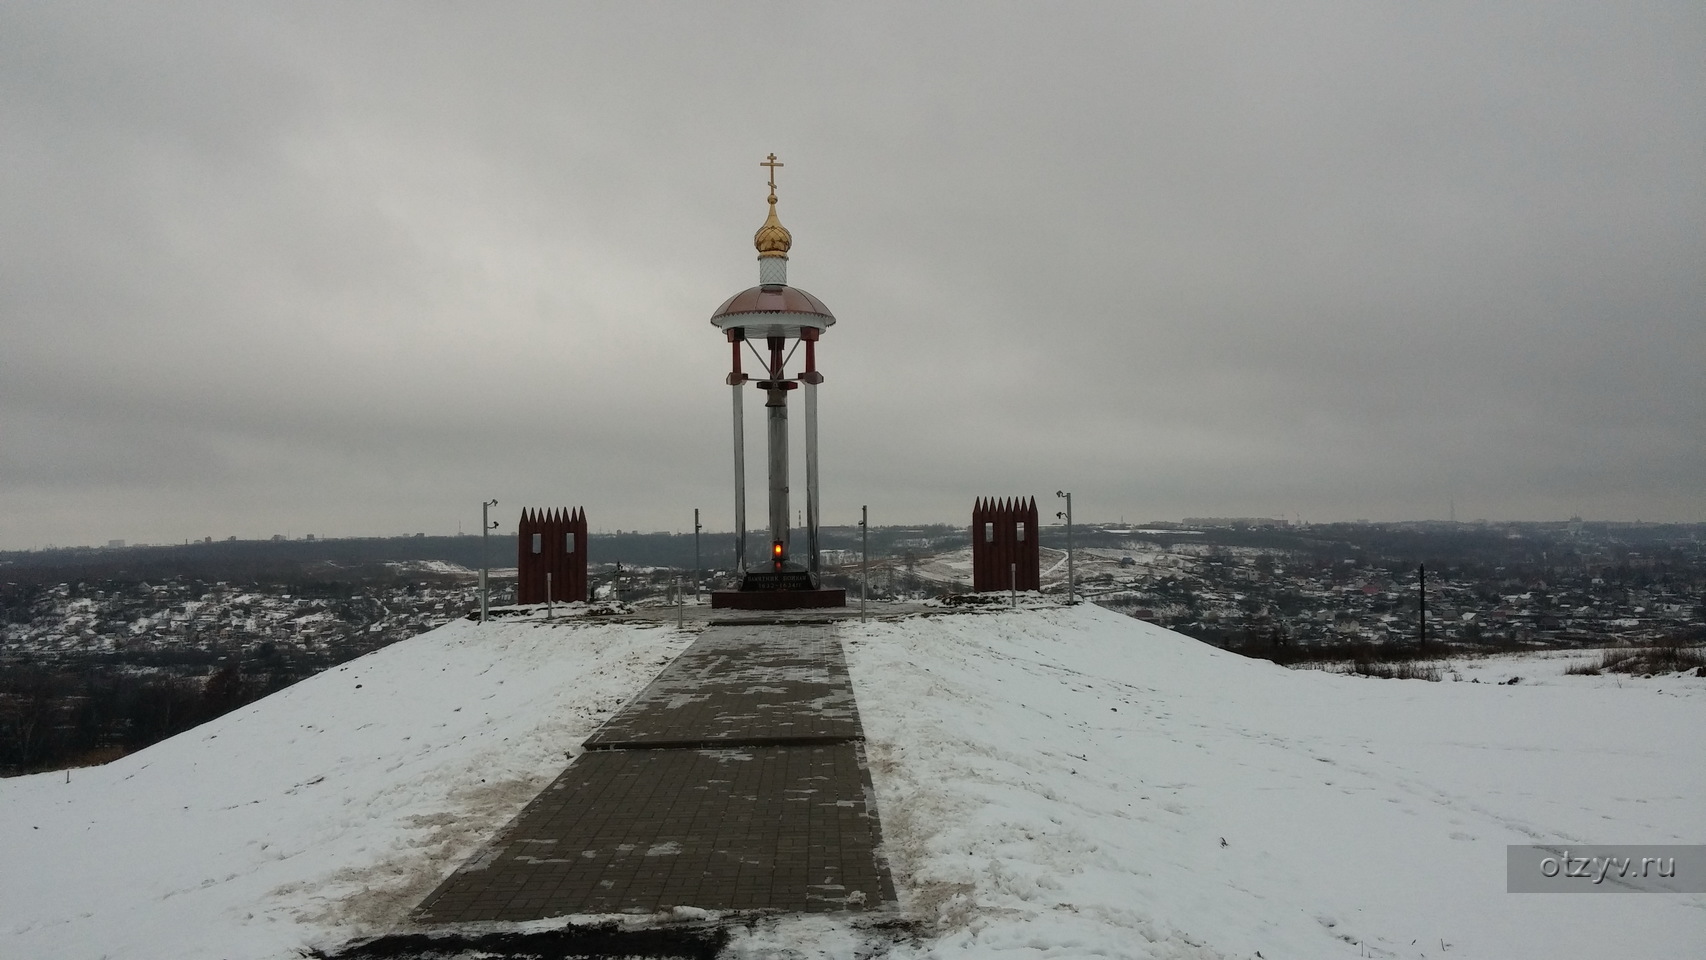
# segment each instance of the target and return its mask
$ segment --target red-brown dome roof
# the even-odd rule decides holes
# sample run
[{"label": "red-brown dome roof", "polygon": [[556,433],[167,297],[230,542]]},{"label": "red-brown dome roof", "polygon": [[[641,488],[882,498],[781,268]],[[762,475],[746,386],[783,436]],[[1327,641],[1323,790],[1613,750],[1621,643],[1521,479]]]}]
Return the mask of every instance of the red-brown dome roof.
[{"label": "red-brown dome roof", "polygon": [[[824,318],[824,325],[834,324],[834,316],[821,300],[801,289],[779,284],[768,284],[753,287],[739,293],[725,301],[713,314],[711,322],[720,326],[735,326],[724,319],[738,315],[787,313],[819,316]],[[765,323],[765,317],[754,317],[755,324]]]}]

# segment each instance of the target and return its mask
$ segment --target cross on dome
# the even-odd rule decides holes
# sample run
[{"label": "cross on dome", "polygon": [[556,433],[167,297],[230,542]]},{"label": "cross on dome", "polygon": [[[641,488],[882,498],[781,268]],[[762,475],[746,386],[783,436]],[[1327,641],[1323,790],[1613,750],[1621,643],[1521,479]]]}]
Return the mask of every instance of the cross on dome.
[{"label": "cross on dome", "polygon": [[777,197],[775,191],[775,169],[784,165],[777,160],[775,153],[770,153],[765,161],[761,161],[760,165],[769,168],[768,195],[769,212],[767,218],[753,238],[761,260],[774,258],[786,261],[791,244],[791,234],[779,221],[776,211]]}]

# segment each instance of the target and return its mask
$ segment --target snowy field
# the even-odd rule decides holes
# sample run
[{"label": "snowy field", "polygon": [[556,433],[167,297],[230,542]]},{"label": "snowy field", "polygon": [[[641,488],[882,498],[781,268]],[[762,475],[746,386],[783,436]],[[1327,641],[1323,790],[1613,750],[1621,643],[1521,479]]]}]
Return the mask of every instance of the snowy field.
[{"label": "snowy field", "polygon": [[[1379,680],[1291,670],[1233,655],[1086,604],[846,623],[842,629],[865,727],[888,853],[915,936],[890,944],[830,916],[774,921],[736,935],[732,956],[1019,957],[1276,958],[1695,956],[1706,941],[1706,895],[1506,895],[1506,843],[1699,843],[1706,840],[1706,679],[1563,676],[1566,660],[1482,664],[1477,683]],[[0,781],[0,959],[279,960],[387,929],[561,769],[570,750],[692,638],[664,625],[517,622],[453,624],[357,660],[179,737],[102,768]]]},{"label": "snowy field", "polygon": [[0,958],[7,960],[223,960],[294,958],[305,945],[328,946],[393,924],[561,771],[569,751],[693,639],[666,626],[457,621],[314,677],[231,714],[106,766],[0,781]]},{"label": "snowy field", "polygon": [[[1242,958],[1433,957],[1518,960],[1522,958],[1699,956],[1706,943],[1706,895],[1507,895],[1505,844],[1706,843],[1706,679],[1562,676],[1568,661],[1489,664],[1481,683],[1381,680],[1293,670],[1242,658],[1087,604],[1073,608],[920,619],[847,630],[848,656],[866,730],[889,856],[908,911],[937,924],[929,943],[898,947],[895,956]],[[1521,674],[1518,685],[1497,685],[1494,678]]]}]

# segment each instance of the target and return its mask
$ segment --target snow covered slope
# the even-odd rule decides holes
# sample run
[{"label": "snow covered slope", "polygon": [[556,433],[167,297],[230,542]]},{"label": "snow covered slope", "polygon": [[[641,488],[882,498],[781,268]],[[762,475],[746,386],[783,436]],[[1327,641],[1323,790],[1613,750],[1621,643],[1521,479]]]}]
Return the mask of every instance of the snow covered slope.
[{"label": "snow covered slope", "polygon": [[[1506,895],[1504,844],[1542,841],[1681,843],[1706,841],[1706,679],[1567,677],[1509,685],[1372,680],[1281,668],[1223,653],[1161,629],[1086,605],[847,622],[842,629],[861,710],[889,855],[907,912],[923,921],[921,938],[892,945],[893,956],[1239,958],[1428,957],[1695,956],[1706,939],[1706,895]],[[0,781],[0,959],[154,958],[276,960],[385,930],[552,778],[581,739],[692,638],[663,624],[458,622],[370,655],[105,768]],[[868,933],[820,915],[738,933],[732,956],[784,956],[771,948],[846,957],[878,946]]]},{"label": "snow covered slope", "polygon": [[1609,682],[1603,677],[1561,677],[1544,685],[1393,681],[1294,671],[1225,653],[1157,627],[1083,604],[1073,608],[883,622],[845,631],[890,858],[908,910],[939,921],[936,938],[896,956],[1361,957],[1540,958],[1608,956],[1699,956],[1706,945],[1706,896],[1505,893],[1506,843],[1706,843],[1706,682],[1692,677]]},{"label": "snow covered slope", "polygon": [[552,779],[587,734],[692,639],[671,629],[638,625],[456,622],[368,655],[110,765],[61,773],[0,780],[0,956],[9,960],[284,958],[305,945],[330,945],[396,921]]}]

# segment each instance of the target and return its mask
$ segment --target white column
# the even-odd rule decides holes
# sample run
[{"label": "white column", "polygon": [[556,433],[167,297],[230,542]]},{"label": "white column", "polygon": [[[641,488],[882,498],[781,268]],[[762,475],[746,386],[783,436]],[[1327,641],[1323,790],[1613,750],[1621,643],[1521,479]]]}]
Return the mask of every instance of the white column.
[{"label": "white column", "polygon": [[819,513],[819,477],[817,431],[817,384],[808,381],[803,384],[805,413],[806,473],[806,512],[807,542],[809,553],[807,565],[815,584],[820,576]]},{"label": "white column", "polygon": [[735,511],[736,560],[735,571],[737,576],[744,576],[746,569],[746,519],[743,384],[732,384]]}]

